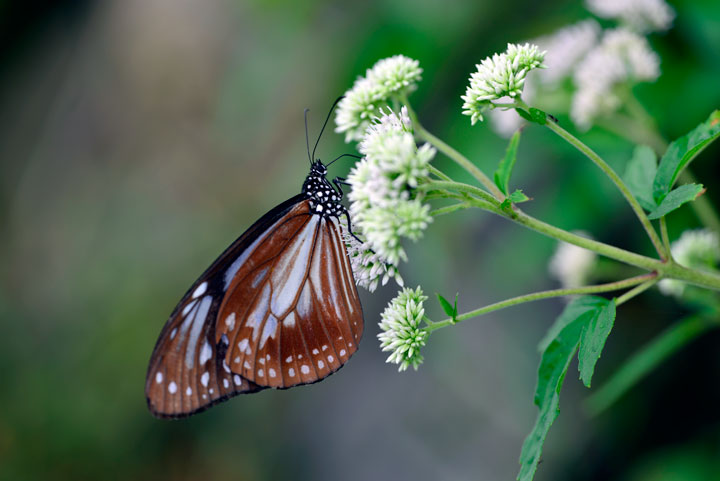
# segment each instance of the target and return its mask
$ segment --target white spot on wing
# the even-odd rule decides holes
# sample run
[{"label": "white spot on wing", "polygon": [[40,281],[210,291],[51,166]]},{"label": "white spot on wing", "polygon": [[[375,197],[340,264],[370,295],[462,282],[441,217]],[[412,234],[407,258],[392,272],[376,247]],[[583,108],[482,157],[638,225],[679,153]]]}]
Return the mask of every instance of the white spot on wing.
[{"label": "white spot on wing", "polygon": [[177,386],[175,382],[173,380],[168,386],[168,390],[170,394],[175,394],[177,391]]},{"label": "white spot on wing", "polygon": [[173,328],[173,329],[170,334],[170,340],[174,339],[174,338],[177,333],[177,328]]},{"label": "white spot on wing", "polygon": [[196,288],[192,295],[193,299],[197,298],[203,295],[207,290],[208,284],[207,282],[203,282]]},{"label": "white spot on wing", "polygon": [[225,359],[223,359],[223,368],[227,373],[231,373],[231,369],[230,368],[227,364]]},{"label": "white spot on wing", "polygon": [[227,378],[224,378],[223,381],[223,385],[225,389],[229,388],[229,382]]},{"label": "white spot on wing", "polygon": [[247,360],[246,360],[243,365],[245,369],[251,369],[251,366]]},{"label": "white spot on wing", "polygon": [[186,394],[187,396],[191,396],[192,394],[192,388],[188,386],[186,390]]},{"label": "white spot on wing", "polygon": [[277,330],[278,322],[276,318],[272,315],[270,315],[265,323],[259,345],[261,350],[269,337],[275,338]]},{"label": "white spot on wing", "polygon": [[201,377],[201,384],[205,387],[207,387],[209,382],[209,371],[208,373],[207,371],[203,373]]},{"label": "white spot on wing", "polygon": [[240,356],[236,356],[233,361],[235,364],[239,364],[241,359],[240,360]]},{"label": "white spot on wing", "polygon": [[200,353],[199,360],[200,365],[204,365],[212,356],[212,349],[209,342],[206,340],[202,348]]},{"label": "white spot on wing", "polygon": [[294,368],[289,368],[288,373],[288,374],[290,377],[294,377],[295,376],[295,372]]},{"label": "white spot on wing", "polygon": [[230,331],[234,330],[236,320],[235,317],[235,312],[233,312],[229,315],[228,315],[225,321],[228,331]]},{"label": "white spot on wing", "polygon": [[322,351],[323,351],[327,350],[328,346],[327,345],[323,345],[322,347]]},{"label": "white spot on wing", "polygon": [[264,372],[262,368],[258,370],[258,377],[262,377],[264,376]]},{"label": "white spot on wing", "polygon": [[238,350],[239,348],[240,352],[244,352],[247,348],[249,344],[249,340],[246,338],[238,342]]},{"label": "white spot on wing", "polygon": [[315,347],[312,351],[312,354],[315,355],[319,354],[319,350],[316,348]]},{"label": "white spot on wing", "polygon": [[308,374],[310,371],[309,367],[306,365],[302,365],[301,368],[301,372],[304,374]]},{"label": "white spot on wing", "polygon": [[190,311],[196,304],[197,302],[197,300],[192,300],[191,302],[186,305],[182,312],[182,317],[187,316],[187,315]]},{"label": "white spot on wing", "polygon": [[341,351],[339,353],[340,356],[344,356],[346,354],[346,350],[345,349],[341,349]]},{"label": "white spot on wing", "polygon": [[242,378],[238,375],[234,375],[233,378],[234,383],[236,386],[240,386],[242,382]]},{"label": "white spot on wing", "polygon": [[157,384],[162,383],[163,379],[163,375],[162,372],[157,372],[156,377],[155,377]]},{"label": "white spot on wing", "polygon": [[264,365],[266,361],[264,357],[263,359],[262,357],[258,359],[259,364]]},{"label": "white spot on wing", "polygon": [[291,363],[292,361],[292,356],[288,356],[285,361],[287,362],[285,363]]},{"label": "white spot on wing", "polygon": [[322,360],[318,360],[317,363],[317,365],[319,369],[323,369],[324,367],[324,362]]},{"label": "white spot on wing", "polygon": [[276,371],[272,368],[271,367],[268,371],[269,375],[271,378],[275,378],[276,376]]},{"label": "white spot on wing", "polygon": [[334,357],[331,355],[330,354],[327,358],[328,362],[331,363],[334,361]]}]

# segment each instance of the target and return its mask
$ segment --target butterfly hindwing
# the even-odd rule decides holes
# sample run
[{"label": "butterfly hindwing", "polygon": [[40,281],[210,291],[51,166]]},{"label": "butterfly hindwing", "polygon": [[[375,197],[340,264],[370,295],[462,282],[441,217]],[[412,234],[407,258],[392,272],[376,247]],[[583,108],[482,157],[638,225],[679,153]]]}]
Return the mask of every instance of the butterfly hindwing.
[{"label": "butterfly hindwing", "polygon": [[[260,257],[247,262],[238,270],[220,311],[216,340],[226,336],[230,343],[225,359],[232,371],[261,386],[284,388],[318,381],[340,368],[356,350],[362,333],[362,311],[341,234],[341,230],[336,218],[313,215],[307,209],[307,215],[292,226],[293,235],[281,249],[273,249],[277,256],[267,259]],[[297,212],[301,213],[308,207],[300,205]]]}]

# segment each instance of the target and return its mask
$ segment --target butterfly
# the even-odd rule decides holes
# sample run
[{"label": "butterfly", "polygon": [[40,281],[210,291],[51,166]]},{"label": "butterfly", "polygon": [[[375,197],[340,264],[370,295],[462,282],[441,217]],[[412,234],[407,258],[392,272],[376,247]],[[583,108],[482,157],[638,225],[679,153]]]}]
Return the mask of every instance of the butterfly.
[{"label": "butterfly", "polygon": [[268,388],[289,388],[322,380],[342,367],[357,349],[363,330],[363,314],[343,236],[341,217],[345,215],[350,227],[350,217],[341,202],[343,178],[335,178],[332,185],[327,178],[327,166],[314,158],[316,148],[331,114],[331,108],[311,156],[307,136],[307,109],[305,113],[306,139],[310,169],[299,194],[275,207],[256,222],[225,250],[188,290],[175,308],[162,330],[152,353],[147,373],[145,389],[148,406],[152,414],[161,418],[181,418],[197,413],[239,394],[252,393]]}]

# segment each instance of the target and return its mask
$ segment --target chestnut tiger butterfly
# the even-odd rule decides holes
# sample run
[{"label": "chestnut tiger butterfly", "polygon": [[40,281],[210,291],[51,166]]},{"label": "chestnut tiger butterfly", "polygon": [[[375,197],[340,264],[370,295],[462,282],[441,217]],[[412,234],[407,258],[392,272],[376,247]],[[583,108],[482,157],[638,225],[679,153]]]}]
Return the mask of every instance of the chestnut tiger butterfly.
[{"label": "chestnut tiger butterfly", "polygon": [[306,139],[310,169],[300,194],[282,203],[263,216],[226,249],[189,289],[175,308],[161,332],[150,359],[145,388],[148,407],[154,416],[162,418],[181,418],[197,413],[239,394],[252,393],[268,388],[287,388],[320,381],[341,368],[356,351],[363,332],[363,314],[339,220],[345,214],[351,233],[349,214],[341,203],[343,178],[335,178],[332,185],[326,177],[328,167],[314,158],[315,150],[332,112],[331,108],[311,155],[307,135],[307,109],[305,113]]}]

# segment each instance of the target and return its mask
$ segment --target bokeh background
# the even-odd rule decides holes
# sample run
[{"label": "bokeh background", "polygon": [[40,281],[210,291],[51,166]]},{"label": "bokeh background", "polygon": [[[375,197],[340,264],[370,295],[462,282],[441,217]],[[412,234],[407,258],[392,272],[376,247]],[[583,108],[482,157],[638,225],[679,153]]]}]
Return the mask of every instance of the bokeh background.
[{"label": "bokeh background", "polygon": [[[311,136],[315,135],[332,101],[377,60],[399,52],[419,60],[425,71],[423,83],[411,99],[424,124],[491,173],[506,145],[485,124],[472,128],[460,111],[460,97],[475,63],[510,42],[534,37],[589,16],[581,2],[527,0],[442,2],[410,0],[347,2],[141,0],[39,1],[0,3],[0,479],[162,479],[319,480],[323,479],[508,480],[515,477],[521,444],[537,416],[532,401],[538,357],[535,345],[564,304],[550,300],[495,313],[434,334],[420,371],[400,374],[385,362],[375,337],[380,311],[397,290],[391,284],[372,295],[362,292],[367,331],[359,353],[336,375],[311,387],[240,397],[184,421],[157,421],[147,411],[143,392],[146,363],[162,325],[184,290],[229,243],[264,212],[298,192],[307,170],[302,113],[310,107]],[[561,399],[562,412],[549,435],[537,480],[720,480],[720,336],[716,331],[689,345],[604,414],[591,418],[583,404],[588,393],[571,370]],[[421,242],[408,248],[411,262],[402,267],[407,284],[450,296],[459,291],[462,310],[557,284],[546,273],[554,242],[479,211],[438,218]],[[621,197],[589,162],[541,128],[527,129],[513,182],[535,199],[525,210],[560,227],[590,231],[597,239],[650,254],[650,247]],[[720,105],[720,2],[702,0],[671,2],[678,14],[673,30],[650,38],[662,58],[662,79],[635,89],[669,139],[685,133]],[[595,377],[599,386],[634,350],[684,314],[683,307],[653,291],[622,308]],[[598,129],[582,137],[622,172],[633,146]],[[698,159],[694,170],[718,205],[717,145]],[[335,133],[326,133],[318,152],[323,160],[353,150]],[[671,235],[698,223],[690,209],[671,218]],[[344,174],[350,165],[336,163],[331,174]],[[428,314],[440,318],[440,308],[431,301]],[[464,177],[440,157],[438,166]]]}]

